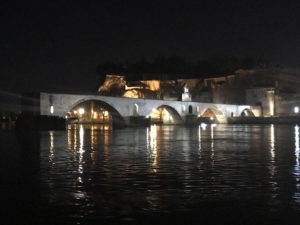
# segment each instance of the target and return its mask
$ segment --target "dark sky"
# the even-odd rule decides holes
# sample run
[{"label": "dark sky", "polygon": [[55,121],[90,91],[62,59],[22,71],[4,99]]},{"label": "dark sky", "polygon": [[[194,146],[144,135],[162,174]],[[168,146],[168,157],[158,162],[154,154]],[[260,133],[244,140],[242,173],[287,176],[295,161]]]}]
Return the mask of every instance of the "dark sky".
[{"label": "dark sky", "polygon": [[121,62],[138,60],[143,56],[150,60],[159,55],[175,55],[183,56],[189,61],[195,61],[207,58],[214,55],[226,55],[242,57],[247,56],[262,57],[274,63],[296,67],[300,66],[300,1],[281,1],[277,0],[267,1],[226,0],[190,1],[162,1],[132,1],[128,0],[90,1],[40,1],[21,1],[17,3],[10,1],[0,3],[0,22],[1,30],[0,43],[1,65],[0,71],[1,75],[0,89],[14,90],[77,90],[97,90],[96,65],[106,61]]}]

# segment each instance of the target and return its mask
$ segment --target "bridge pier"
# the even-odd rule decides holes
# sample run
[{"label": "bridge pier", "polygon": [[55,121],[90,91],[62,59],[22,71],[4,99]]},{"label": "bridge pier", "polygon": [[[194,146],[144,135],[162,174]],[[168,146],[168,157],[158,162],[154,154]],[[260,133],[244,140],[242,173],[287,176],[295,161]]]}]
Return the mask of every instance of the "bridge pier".
[{"label": "bridge pier", "polygon": [[188,125],[197,125],[199,122],[199,117],[197,115],[191,114],[190,115],[186,115],[185,118],[185,124]]},{"label": "bridge pier", "polygon": [[126,118],[127,126],[149,126],[151,123],[151,119],[149,117],[143,116],[130,116]]},{"label": "bridge pier", "polygon": [[114,126],[119,127],[123,127],[130,126],[128,127],[141,126],[150,126],[151,124],[151,118],[144,116],[126,116],[128,117],[118,118],[113,118],[111,124]]}]

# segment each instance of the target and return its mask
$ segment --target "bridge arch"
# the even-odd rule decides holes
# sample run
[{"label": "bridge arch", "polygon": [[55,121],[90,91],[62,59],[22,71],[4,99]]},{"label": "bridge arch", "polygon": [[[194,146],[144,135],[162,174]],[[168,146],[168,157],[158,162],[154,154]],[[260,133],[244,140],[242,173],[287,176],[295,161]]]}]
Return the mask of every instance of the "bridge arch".
[{"label": "bridge arch", "polygon": [[161,105],[153,109],[152,110],[149,116],[150,116],[151,119],[151,123],[168,124],[178,124],[183,123],[183,119],[182,118],[176,109],[168,105]]},{"label": "bridge arch", "polygon": [[255,117],[255,116],[251,109],[247,108],[246,108],[242,110],[240,116],[245,117]]},{"label": "bridge arch", "polygon": [[203,117],[207,119],[209,121],[218,123],[222,123],[226,122],[226,117],[224,113],[220,110],[215,108],[209,107],[205,109],[201,115],[201,117]]},{"label": "bridge arch", "polygon": [[114,107],[107,103],[103,101],[95,99],[81,99],[75,103],[70,106],[66,116],[67,116],[68,123],[69,122],[80,122],[85,123],[83,122],[92,123],[102,123],[119,124],[123,124],[125,123],[124,119],[118,111]]}]

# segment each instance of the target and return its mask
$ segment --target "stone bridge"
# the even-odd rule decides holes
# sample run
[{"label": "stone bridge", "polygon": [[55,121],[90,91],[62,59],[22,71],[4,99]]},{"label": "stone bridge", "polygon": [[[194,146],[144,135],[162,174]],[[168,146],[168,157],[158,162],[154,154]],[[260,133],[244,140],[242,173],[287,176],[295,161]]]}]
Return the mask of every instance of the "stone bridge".
[{"label": "stone bridge", "polygon": [[42,92],[40,96],[39,110],[41,115],[65,117],[77,106],[86,102],[92,101],[104,107],[110,114],[114,123],[123,123],[129,125],[136,118],[151,118],[151,113],[157,109],[166,109],[174,118],[173,123],[185,123],[190,118],[197,118],[208,117],[220,123],[226,123],[228,118],[234,116],[247,115],[251,113],[252,107],[248,105],[236,105],[222,104],[206,103],[187,101],[162,100],[116,97],[112,97],[96,95],[65,94],[50,93],[46,93]]}]

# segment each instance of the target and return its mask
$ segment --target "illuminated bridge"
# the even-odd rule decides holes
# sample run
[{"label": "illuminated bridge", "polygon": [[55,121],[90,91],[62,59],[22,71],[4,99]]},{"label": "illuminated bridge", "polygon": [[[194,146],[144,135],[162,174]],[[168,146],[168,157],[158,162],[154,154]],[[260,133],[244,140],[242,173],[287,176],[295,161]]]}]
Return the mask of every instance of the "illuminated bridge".
[{"label": "illuminated bridge", "polygon": [[255,109],[248,105],[236,105],[222,104],[206,103],[187,101],[160,100],[116,97],[112,97],[96,95],[63,94],[47,93],[40,93],[40,97],[39,107],[40,115],[55,116],[67,118],[71,122],[82,122],[109,123],[127,125],[133,125],[141,122],[145,120],[155,123],[172,124],[179,124],[206,119],[220,123],[226,123],[229,117],[238,116],[254,116]]}]

